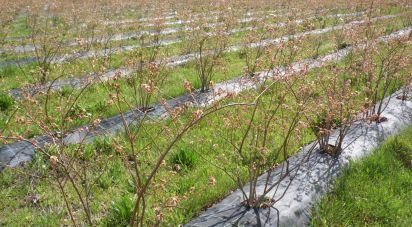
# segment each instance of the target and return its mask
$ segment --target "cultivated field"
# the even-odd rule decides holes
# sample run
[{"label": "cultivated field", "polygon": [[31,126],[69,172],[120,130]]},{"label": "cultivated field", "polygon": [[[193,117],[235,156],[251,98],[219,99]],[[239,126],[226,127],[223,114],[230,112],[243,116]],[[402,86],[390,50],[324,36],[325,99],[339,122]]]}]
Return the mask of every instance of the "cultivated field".
[{"label": "cultivated field", "polygon": [[[289,170],[288,159],[306,144],[317,140],[317,147],[326,155],[340,155],[345,137],[354,122],[362,121],[366,124],[377,124],[391,120],[382,115],[386,105],[385,98],[397,91],[403,92],[395,98],[410,102],[409,91],[412,80],[412,3],[407,0],[377,0],[355,1],[313,0],[307,1],[251,0],[160,0],[156,1],[108,0],[85,1],[3,0],[0,9],[0,226],[42,225],[109,226],[174,226],[187,223],[207,208],[221,200],[235,189],[241,189],[244,199],[242,206],[265,209],[278,201],[267,194],[278,186],[267,183],[264,192],[256,190],[257,178],[263,174],[269,178],[272,169],[285,166],[285,178]],[[248,192],[242,189],[245,184],[250,186]]]}]

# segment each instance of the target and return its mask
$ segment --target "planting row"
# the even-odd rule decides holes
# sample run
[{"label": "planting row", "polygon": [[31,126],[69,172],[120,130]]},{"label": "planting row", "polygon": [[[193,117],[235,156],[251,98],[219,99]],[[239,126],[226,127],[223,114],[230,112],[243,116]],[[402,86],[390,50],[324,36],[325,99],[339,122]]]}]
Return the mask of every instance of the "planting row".
[{"label": "planting row", "polygon": [[[202,74],[197,70],[200,64],[198,61],[181,68],[169,69],[154,67],[149,71],[137,68],[135,74],[125,70],[111,73],[101,77],[89,77],[82,81],[76,80],[68,85],[73,85],[79,89],[72,88],[56,82],[55,86],[39,88],[44,94],[27,100],[23,99],[22,102],[33,101],[41,108],[47,103],[49,114],[54,115],[60,112],[59,108],[68,107],[72,108],[73,113],[83,113],[85,117],[72,119],[64,126],[68,129],[85,124],[92,118],[105,118],[119,113],[117,107],[110,104],[107,100],[113,93],[110,85],[114,78],[121,86],[121,91],[127,99],[128,105],[123,105],[120,109],[125,110],[138,108],[142,109],[149,108],[152,103],[161,98],[175,97],[186,92],[182,84],[183,79],[189,81],[194,87],[206,90],[213,78],[214,83],[233,78],[246,72],[251,76],[262,69],[276,67],[291,63],[292,61],[315,57],[341,49],[335,40],[339,35],[343,35],[345,31],[333,34],[322,35],[322,47],[317,46],[316,41],[320,36],[309,36],[306,40],[305,35],[317,34],[321,31],[326,32],[333,29],[328,29],[299,34],[294,37],[287,37],[271,40],[271,42],[261,41],[260,46],[250,49],[241,49],[240,53],[227,54],[220,59],[227,62],[222,70],[219,65],[214,63],[210,66],[215,67],[213,74]],[[12,107],[14,100],[4,95],[4,110],[0,115],[4,120],[3,127],[7,127],[2,131],[6,135],[11,135],[15,133],[22,133],[26,137],[37,135],[42,131],[38,124],[32,124],[30,119],[25,125],[13,120],[7,120],[16,112]],[[273,61],[270,57],[273,51],[283,51],[282,55],[289,55],[290,57]],[[63,99],[68,101],[79,95],[82,97],[73,106],[64,104],[61,107]],[[359,42],[354,39],[344,45],[355,44]],[[154,74],[150,77],[141,77],[148,72]],[[382,34],[377,26],[375,36]],[[98,82],[109,80],[95,85],[93,80]],[[29,119],[39,114],[30,114]],[[208,80],[202,83],[202,78]],[[54,88],[61,90],[53,92]],[[120,77],[130,75],[124,79]],[[335,28],[335,32],[340,31]],[[283,43],[287,45],[278,45]],[[207,56],[211,58],[215,56]],[[15,110],[19,112],[23,110]]]}]

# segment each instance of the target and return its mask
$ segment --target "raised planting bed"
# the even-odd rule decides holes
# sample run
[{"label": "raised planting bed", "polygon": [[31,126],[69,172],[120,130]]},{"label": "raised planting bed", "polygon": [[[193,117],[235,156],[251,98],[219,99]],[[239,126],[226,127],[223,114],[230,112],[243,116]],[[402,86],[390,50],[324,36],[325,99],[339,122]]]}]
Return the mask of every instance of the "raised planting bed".
[{"label": "raised planting bed", "polygon": [[[266,209],[255,209],[247,208],[241,205],[244,198],[240,190],[237,190],[221,201],[209,208],[187,224],[185,226],[282,226],[303,226],[309,223],[312,207],[325,193],[329,191],[334,179],[343,171],[350,161],[357,160],[370,154],[389,137],[397,134],[412,124],[412,102],[395,99],[403,92],[396,92],[385,100],[388,104],[383,114],[388,120],[381,123],[368,123],[364,121],[360,121],[352,125],[343,143],[344,148],[340,156],[334,156],[320,152],[317,148],[311,150],[315,144],[308,145],[295,155],[287,160],[291,172],[286,173],[286,163],[280,164],[280,166],[271,171],[271,176],[269,180],[269,185],[278,184],[267,196],[274,199],[275,203]],[[266,184],[266,173],[259,178],[257,191],[263,191]],[[246,185],[243,190],[248,192],[250,186]]]}]

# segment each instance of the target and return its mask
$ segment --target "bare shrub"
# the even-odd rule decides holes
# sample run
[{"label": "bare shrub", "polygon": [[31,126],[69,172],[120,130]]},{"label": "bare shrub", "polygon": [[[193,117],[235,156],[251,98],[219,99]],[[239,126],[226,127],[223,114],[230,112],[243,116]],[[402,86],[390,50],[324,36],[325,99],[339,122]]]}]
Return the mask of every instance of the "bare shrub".
[{"label": "bare shrub", "polygon": [[385,97],[399,87],[402,79],[399,73],[406,63],[405,61],[406,47],[405,43],[412,37],[406,39],[396,40],[385,45],[377,43],[369,43],[368,48],[364,48],[361,55],[360,64],[358,68],[358,72],[363,82],[363,86],[366,97],[364,105],[366,117],[370,117],[374,121],[380,122],[382,112],[383,112],[386,106]]},{"label": "bare shrub", "polygon": [[246,67],[246,73],[250,76],[254,76],[257,71],[262,68],[263,64],[262,62],[262,58],[265,52],[264,40],[267,39],[272,38],[274,33],[274,29],[270,27],[268,28],[264,28],[257,26],[260,24],[257,22],[252,23],[252,30],[246,35],[243,43],[243,47],[241,51],[241,54],[244,58],[245,63]]},{"label": "bare shrub", "polygon": [[[281,198],[275,198],[275,192],[272,196],[273,191],[279,184],[281,180],[288,176],[293,178],[292,170],[289,166],[288,158],[292,152],[300,147],[305,139],[304,136],[307,125],[304,121],[305,112],[308,110],[306,105],[310,99],[309,94],[310,90],[310,86],[306,85],[301,76],[296,75],[296,77],[278,78],[274,81],[269,81],[261,88],[260,93],[252,93],[257,95],[253,106],[245,106],[237,108],[233,111],[225,114],[223,130],[221,129],[221,136],[231,144],[232,153],[226,156],[222,156],[220,160],[226,164],[222,165],[217,162],[216,166],[226,173],[236,184],[241,191],[244,199],[243,205],[255,208],[263,208],[268,207]],[[271,168],[281,165],[283,170],[278,181],[274,182],[271,181],[272,173]],[[242,189],[246,184],[247,190]]]},{"label": "bare shrub", "polygon": [[50,79],[49,76],[53,68],[53,64],[57,57],[60,53],[60,51],[63,46],[64,39],[66,35],[66,28],[64,23],[54,23],[52,19],[42,17],[36,14],[29,14],[28,16],[29,26],[31,31],[30,38],[31,46],[32,44],[35,48],[34,54],[35,52],[36,61],[35,61],[37,68],[32,76],[36,78],[39,83],[44,84]]},{"label": "bare shrub", "polygon": [[188,36],[189,48],[194,48],[190,51],[196,55],[196,68],[198,79],[200,83],[200,90],[204,92],[208,91],[217,67],[220,63],[220,61],[227,47],[228,41],[228,37],[225,31],[224,27],[217,25],[213,27],[209,25],[206,16],[197,21],[190,24],[190,28],[188,32],[190,37]]},{"label": "bare shrub", "polygon": [[161,44],[159,37],[161,34],[163,26],[159,23],[156,27],[156,31],[155,34],[147,36],[150,40],[147,42],[145,41],[146,37],[145,35],[141,36],[140,41],[140,47],[135,50],[131,53],[132,59],[129,63],[134,71],[133,75],[127,79],[128,83],[133,89],[135,105],[140,107],[144,111],[148,110],[153,97],[157,93],[165,78],[165,66],[164,55],[160,51]]},{"label": "bare shrub", "polygon": [[332,68],[330,73],[323,73],[318,75],[314,83],[316,84],[312,95],[315,96],[313,107],[317,106],[311,111],[310,122],[311,128],[317,139],[321,151],[327,153],[335,155],[339,155],[342,150],[342,143],[357,114],[357,96],[360,94],[352,88],[352,81],[350,75],[346,74],[347,69]]}]

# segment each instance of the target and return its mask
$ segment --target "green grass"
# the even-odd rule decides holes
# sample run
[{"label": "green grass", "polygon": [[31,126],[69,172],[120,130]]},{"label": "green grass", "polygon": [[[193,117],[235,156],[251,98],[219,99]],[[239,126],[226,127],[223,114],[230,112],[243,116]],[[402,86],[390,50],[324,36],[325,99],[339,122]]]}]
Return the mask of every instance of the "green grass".
[{"label": "green grass", "polygon": [[0,111],[5,111],[11,108],[14,103],[14,100],[9,96],[0,92]]},{"label": "green grass", "polygon": [[370,156],[365,158],[358,162],[352,162],[349,166],[336,181],[332,191],[319,202],[314,209],[311,224],[313,226],[412,226],[412,178],[412,128],[410,127],[400,135],[389,139]]},{"label": "green grass", "polygon": [[27,17],[23,15],[22,16],[18,16],[14,22],[14,23],[11,24],[11,31],[9,35],[11,37],[17,37],[30,35],[31,31],[27,23]]}]

